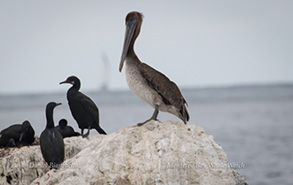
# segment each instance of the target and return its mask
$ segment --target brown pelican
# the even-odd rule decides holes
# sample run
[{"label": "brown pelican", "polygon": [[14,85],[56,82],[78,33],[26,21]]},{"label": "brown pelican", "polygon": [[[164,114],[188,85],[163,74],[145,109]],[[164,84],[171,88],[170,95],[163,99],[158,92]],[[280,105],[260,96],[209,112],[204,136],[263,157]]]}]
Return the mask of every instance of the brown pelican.
[{"label": "brown pelican", "polygon": [[155,110],[151,118],[142,123],[137,124],[140,126],[144,124],[150,120],[156,120],[158,115],[159,111],[168,112],[175,115],[179,118],[186,124],[189,119],[189,115],[185,104],[187,104],[179,89],[176,84],[163,74],[155,69],[146,64],[141,62],[137,56],[134,50],[134,43],[140,32],[141,27],[143,19],[143,14],[134,11],[129,13],[126,17],[126,28],[124,44],[122,52],[121,60],[119,70],[121,72],[125,61],[126,61],[125,70],[126,78],[129,88],[140,98],[152,106]]}]

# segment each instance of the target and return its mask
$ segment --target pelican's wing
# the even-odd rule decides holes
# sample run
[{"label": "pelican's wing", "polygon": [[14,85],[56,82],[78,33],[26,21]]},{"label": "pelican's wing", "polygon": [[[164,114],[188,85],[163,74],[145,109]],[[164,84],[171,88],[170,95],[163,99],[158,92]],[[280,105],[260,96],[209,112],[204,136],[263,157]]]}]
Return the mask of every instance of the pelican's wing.
[{"label": "pelican's wing", "polygon": [[186,100],[185,100],[176,84],[170,80],[165,75],[146,64],[142,63],[141,63],[139,67],[141,73],[148,83],[154,90],[158,92],[158,93],[162,98],[165,104],[170,105],[172,105],[179,110],[183,110],[185,108]]}]

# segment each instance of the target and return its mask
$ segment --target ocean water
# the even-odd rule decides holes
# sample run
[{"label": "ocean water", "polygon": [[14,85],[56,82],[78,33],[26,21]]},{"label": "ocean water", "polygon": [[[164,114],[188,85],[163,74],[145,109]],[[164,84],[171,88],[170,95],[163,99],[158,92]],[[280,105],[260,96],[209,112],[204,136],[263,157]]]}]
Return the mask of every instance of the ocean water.
[{"label": "ocean water", "polygon": [[[196,124],[203,128],[208,134],[213,135],[217,143],[223,147],[227,154],[230,163],[246,180],[248,184],[263,185],[273,185],[278,184],[289,185],[293,184],[293,90],[293,85],[289,84],[285,85],[240,86],[220,88],[184,89],[182,91],[189,105],[188,109],[191,118],[188,124]],[[45,106],[50,101],[62,102],[62,106],[56,108],[54,113],[55,125],[61,118],[66,118],[71,126],[80,131],[77,126],[70,113],[64,93],[20,95],[4,95],[0,96],[0,130],[1,130],[12,124],[21,123],[26,119],[30,121],[34,128],[38,137],[45,127]],[[107,133],[111,133],[119,129],[148,119],[153,114],[153,109],[129,91],[113,92],[103,91],[105,92],[98,91],[94,92],[83,92],[94,100],[98,106],[100,111],[100,125]],[[160,112],[158,117],[160,121],[168,120],[181,121],[176,117],[169,114]],[[91,130],[91,134],[97,134],[96,130]]]}]

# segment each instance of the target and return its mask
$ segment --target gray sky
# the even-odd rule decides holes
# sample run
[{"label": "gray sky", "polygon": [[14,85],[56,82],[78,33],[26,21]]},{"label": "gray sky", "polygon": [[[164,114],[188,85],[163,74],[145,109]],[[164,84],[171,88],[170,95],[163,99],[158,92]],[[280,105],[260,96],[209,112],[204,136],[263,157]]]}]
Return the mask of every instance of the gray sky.
[{"label": "gray sky", "polygon": [[0,0],[0,73],[1,85],[0,94],[7,93],[24,93],[68,90],[68,86],[59,86],[59,82],[74,74],[82,80],[82,90],[92,90],[100,87],[104,77],[102,55],[106,53],[111,63],[110,84],[110,89],[127,89],[124,72],[119,74],[118,70],[124,37],[125,27],[124,19],[128,12],[135,10],[142,12],[145,16],[141,32],[135,46],[136,52],[140,59],[164,73],[181,87],[260,83],[293,82],[293,1],[262,0],[224,1],[194,1],[172,1],[168,0],[156,1],[106,1],[54,0],[38,1],[34,0],[26,1],[18,0],[10,1]]}]

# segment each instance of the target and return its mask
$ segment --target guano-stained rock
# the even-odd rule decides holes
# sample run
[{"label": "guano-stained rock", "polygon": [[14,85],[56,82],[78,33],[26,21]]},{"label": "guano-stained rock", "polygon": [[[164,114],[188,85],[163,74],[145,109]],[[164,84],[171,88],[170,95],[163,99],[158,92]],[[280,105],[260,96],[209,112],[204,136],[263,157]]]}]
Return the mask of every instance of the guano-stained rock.
[{"label": "guano-stained rock", "polygon": [[65,138],[66,157],[63,165],[57,170],[50,170],[47,168],[39,168],[44,163],[38,146],[23,147],[19,149],[15,149],[5,156],[1,158],[0,179],[0,185],[3,182],[7,183],[7,177],[11,184],[39,184],[43,185],[56,184],[118,184],[193,184],[241,185],[246,183],[239,173],[227,165],[228,161],[227,157],[223,149],[214,140],[212,136],[206,134],[203,129],[195,125],[186,125],[180,122],[167,121],[165,122],[152,121],[140,127],[134,125],[121,129],[107,136],[99,135],[90,135],[88,139],[80,137]]}]

